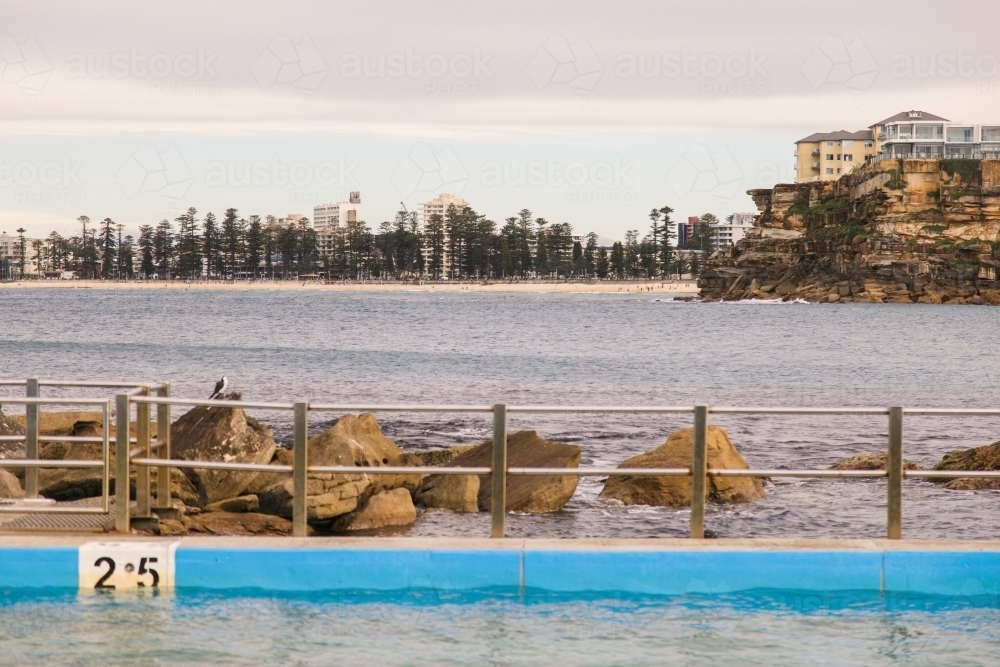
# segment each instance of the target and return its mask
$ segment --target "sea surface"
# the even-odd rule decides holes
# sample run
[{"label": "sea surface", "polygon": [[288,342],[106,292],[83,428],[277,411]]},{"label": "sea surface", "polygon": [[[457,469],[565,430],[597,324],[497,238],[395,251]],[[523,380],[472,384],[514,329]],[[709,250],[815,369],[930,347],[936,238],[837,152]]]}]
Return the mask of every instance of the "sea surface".
[{"label": "sea surface", "polygon": [[[246,400],[302,400],[349,403],[644,405],[1000,407],[1000,308],[966,306],[763,303],[684,303],[642,294],[506,294],[406,292],[171,291],[66,289],[0,291],[0,378],[169,380],[174,396],[206,398],[222,374]],[[776,478],[766,486],[768,498],[750,504],[709,508],[706,527],[723,537],[882,537],[885,533],[885,480],[801,480]],[[816,468],[857,453],[886,449],[886,417],[828,416],[714,416],[710,422],[729,428],[731,439],[754,468]],[[572,501],[558,514],[510,517],[509,535],[539,537],[644,537],[685,535],[689,518],[688,510],[621,506],[599,499],[601,479],[584,477]],[[533,428],[545,437],[583,448],[583,465],[609,466],[661,444],[671,431],[690,425],[688,416],[583,415],[512,415],[508,432]],[[1000,537],[1000,491],[948,491],[919,480],[904,483],[904,537],[982,539]],[[947,452],[1000,440],[1000,418],[906,417],[904,425],[905,458],[930,467]],[[408,451],[479,442],[491,436],[490,414],[386,414],[378,416],[387,435]],[[488,535],[488,516],[427,512],[404,535]],[[291,440],[290,415],[258,412],[283,444]],[[317,434],[336,417],[322,414],[312,417],[311,434]],[[48,389],[44,396],[79,395],[83,392]]]}]

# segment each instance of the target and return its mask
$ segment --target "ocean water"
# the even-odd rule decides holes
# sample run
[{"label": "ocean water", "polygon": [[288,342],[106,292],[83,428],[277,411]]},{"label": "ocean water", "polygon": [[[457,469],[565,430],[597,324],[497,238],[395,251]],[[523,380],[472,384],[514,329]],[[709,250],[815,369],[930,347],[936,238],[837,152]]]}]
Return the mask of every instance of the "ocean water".
[{"label": "ocean water", "polygon": [[554,598],[542,595],[450,595],[421,590],[389,596],[302,595],[298,596],[187,594],[170,595],[20,594],[8,591],[0,597],[0,663],[24,665],[419,665],[757,665],[777,667],[811,664],[844,665],[995,665],[1000,634],[996,607],[977,600],[920,598],[889,600],[866,594],[819,595],[780,591],[718,596]]},{"label": "ocean water", "polygon": [[[1000,405],[1000,310],[990,307],[861,304],[683,303],[647,295],[373,293],[258,291],[156,291],[55,289],[0,291],[0,378],[169,379],[175,396],[207,397],[223,373],[246,400],[307,400],[329,402],[659,405],[993,407]],[[885,530],[885,481],[777,479],[767,485],[768,498],[745,505],[709,508],[706,526],[722,537],[881,537]],[[726,427],[752,468],[821,468],[852,454],[885,450],[887,434],[885,417],[716,416],[710,422]],[[563,512],[509,518],[511,536],[614,537],[675,536],[687,534],[687,510],[617,506],[597,498],[603,481],[585,477]],[[535,429],[547,438],[581,445],[584,465],[611,465],[661,444],[671,431],[691,424],[688,416],[573,415],[563,416],[512,415],[509,430]],[[1000,537],[1000,492],[950,492],[927,482],[907,480],[904,486],[904,537],[982,539]],[[1000,440],[1000,418],[907,417],[904,424],[905,458],[930,467],[947,452]],[[491,415],[379,414],[385,432],[407,451],[478,442],[491,436]],[[404,535],[487,535],[488,516],[427,512]],[[290,417],[284,414],[258,413],[283,443],[291,441]],[[335,415],[313,415],[311,433],[319,433]],[[81,395],[49,389],[44,395]]]}]

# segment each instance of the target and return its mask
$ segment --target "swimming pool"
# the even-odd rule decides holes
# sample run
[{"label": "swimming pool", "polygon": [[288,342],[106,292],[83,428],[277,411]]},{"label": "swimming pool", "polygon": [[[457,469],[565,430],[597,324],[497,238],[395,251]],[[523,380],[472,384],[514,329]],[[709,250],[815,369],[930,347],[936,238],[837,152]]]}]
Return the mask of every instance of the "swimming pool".
[{"label": "swimming pool", "polygon": [[[1000,641],[1000,543],[867,540],[457,540],[394,538],[184,538],[179,540],[136,538],[94,543],[92,536],[6,536],[0,550],[0,663],[9,664],[469,665],[745,664],[749,665],[850,664],[993,664]],[[108,586],[95,588],[94,569]],[[126,588],[138,576],[141,588]]]},{"label": "swimming pool", "polygon": [[626,595],[556,595],[551,593],[455,592],[416,590],[383,594],[239,592],[199,591],[157,594],[148,593],[80,594],[74,591],[6,592],[0,596],[0,661],[9,664],[120,665],[124,664],[353,665],[692,665],[696,664],[787,665],[818,664],[858,665],[921,664],[994,665],[1000,634],[1000,616],[991,600],[976,597],[884,596],[869,592],[824,593],[772,590],[738,594],[657,596]]},{"label": "swimming pool", "polygon": [[[373,664],[576,664],[849,664],[993,664],[1000,637],[1000,543],[848,540],[425,540],[400,538],[186,538],[179,541],[131,539],[95,544],[90,537],[6,536],[0,551],[0,662],[8,664]],[[156,579],[174,588],[96,589],[83,571],[105,557],[152,585],[149,567],[160,568]],[[136,569],[131,561],[154,552],[159,559]],[[112,569],[102,560],[97,573]]]}]

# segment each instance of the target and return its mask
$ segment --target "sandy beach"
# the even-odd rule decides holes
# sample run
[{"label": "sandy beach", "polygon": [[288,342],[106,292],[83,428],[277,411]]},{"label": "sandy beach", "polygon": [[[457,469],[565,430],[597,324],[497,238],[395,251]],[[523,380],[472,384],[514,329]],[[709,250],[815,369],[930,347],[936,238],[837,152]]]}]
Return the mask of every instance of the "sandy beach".
[{"label": "sandy beach", "polygon": [[118,281],[88,280],[24,280],[0,283],[0,290],[11,289],[127,289],[150,290],[261,290],[287,291],[306,290],[345,291],[412,291],[435,292],[506,292],[529,293],[648,293],[690,295],[698,292],[695,280],[648,281],[543,281],[481,282],[431,282],[413,283],[369,281],[325,284],[317,281],[271,280],[255,281],[186,281],[182,280]]}]

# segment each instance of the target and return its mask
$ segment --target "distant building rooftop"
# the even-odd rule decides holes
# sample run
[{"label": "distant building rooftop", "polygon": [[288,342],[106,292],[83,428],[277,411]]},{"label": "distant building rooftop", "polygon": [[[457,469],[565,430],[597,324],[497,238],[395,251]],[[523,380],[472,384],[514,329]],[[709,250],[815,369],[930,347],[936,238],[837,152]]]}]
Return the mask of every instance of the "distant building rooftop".
[{"label": "distant building rooftop", "polygon": [[867,140],[872,138],[871,132],[867,130],[852,132],[842,130],[838,131],[823,133],[815,133],[797,141],[796,143],[825,141],[830,140]]},{"label": "distant building rooftop", "polygon": [[893,122],[910,120],[921,121],[937,121],[950,122],[948,119],[925,112],[917,110],[912,110],[901,112],[881,121],[874,125],[882,125]]}]

